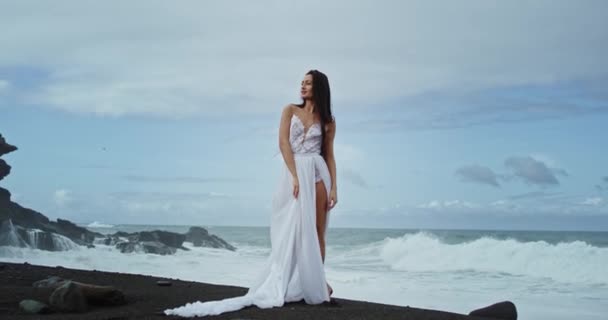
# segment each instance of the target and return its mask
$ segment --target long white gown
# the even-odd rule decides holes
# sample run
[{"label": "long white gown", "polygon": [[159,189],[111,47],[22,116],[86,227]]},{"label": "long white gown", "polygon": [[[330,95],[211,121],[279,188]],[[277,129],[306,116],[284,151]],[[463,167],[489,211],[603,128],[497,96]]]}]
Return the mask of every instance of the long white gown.
[{"label": "long white gown", "polygon": [[316,228],[316,195],[315,182],[323,181],[328,193],[331,188],[331,180],[327,165],[320,154],[322,139],[320,123],[315,123],[306,129],[301,120],[295,114],[291,119],[289,139],[295,160],[300,189],[297,199],[293,196],[292,176],[284,163],[278,187],[272,199],[271,238],[271,254],[264,268],[257,279],[244,296],[215,301],[189,303],[177,308],[164,310],[164,314],[186,317],[213,315],[239,310],[245,307],[254,305],[260,308],[280,307],[286,302],[290,302],[303,300],[309,304],[317,304],[329,301],[329,297]]}]

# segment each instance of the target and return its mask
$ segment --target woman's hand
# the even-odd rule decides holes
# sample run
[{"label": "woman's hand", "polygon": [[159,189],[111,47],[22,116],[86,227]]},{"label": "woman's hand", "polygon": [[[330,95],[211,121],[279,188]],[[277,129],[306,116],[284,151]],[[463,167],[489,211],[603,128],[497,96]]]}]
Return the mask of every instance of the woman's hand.
[{"label": "woman's hand", "polygon": [[336,205],[338,201],[337,194],[337,190],[333,188],[330,191],[330,193],[328,199],[328,205],[329,209],[332,209]]},{"label": "woman's hand", "polygon": [[298,199],[297,198],[299,193],[299,181],[297,176],[294,176],[292,180],[293,182],[293,192],[294,198]]}]

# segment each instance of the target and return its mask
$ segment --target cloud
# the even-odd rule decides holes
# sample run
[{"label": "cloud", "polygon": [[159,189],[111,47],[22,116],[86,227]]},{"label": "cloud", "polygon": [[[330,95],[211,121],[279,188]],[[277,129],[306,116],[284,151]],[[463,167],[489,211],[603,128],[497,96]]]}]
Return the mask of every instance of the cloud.
[{"label": "cloud", "polygon": [[222,193],[216,192],[114,192],[109,195],[115,198],[120,200],[131,199],[135,199],[150,200],[154,199],[161,200],[179,200],[202,199],[207,199],[217,197],[227,197],[228,195]]},{"label": "cloud", "polygon": [[600,197],[593,197],[581,198],[577,196],[557,195],[547,195],[545,196],[515,197],[493,201],[485,203],[474,202],[465,200],[434,200],[424,203],[416,205],[403,205],[393,210],[395,213],[411,215],[425,215],[439,213],[445,213],[463,217],[480,214],[485,216],[502,217],[527,216],[527,217],[544,216],[550,217],[569,216],[599,216],[603,215],[608,216],[608,206],[604,205],[606,203],[604,199]]},{"label": "cloud", "polygon": [[166,221],[163,223],[185,223],[201,220],[225,211],[222,206],[233,197],[228,194],[216,192],[116,192],[108,195],[106,202],[109,204],[99,204],[104,207],[109,207],[125,215],[114,219],[119,219],[135,221],[144,217],[158,221]]},{"label": "cloud", "polygon": [[72,203],[74,199],[72,196],[72,192],[70,190],[64,189],[57,189],[53,194],[53,200],[56,205],[60,207],[65,207]]},{"label": "cloud", "polygon": [[89,223],[93,221],[101,221],[112,224],[189,225],[201,224],[222,225],[254,225],[266,222],[263,218],[267,217],[268,212],[260,209],[255,203],[251,196],[236,195],[226,192],[211,191],[207,192],[124,191],[109,193],[76,193],[77,197],[73,196],[71,191],[63,190],[58,190],[58,199],[69,199],[53,208],[49,208],[45,213],[52,217],[62,218],[81,223]]},{"label": "cloud", "polygon": [[498,123],[517,123],[550,119],[560,119],[588,115],[604,115],[608,113],[608,95],[599,92],[591,87],[598,86],[608,86],[608,77],[604,76],[600,78],[588,79],[576,81],[566,81],[528,87],[514,86],[505,86],[461,93],[445,92],[435,92],[406,97],[392,103],[395,107],[391,108],[384,114],[373,114],[353,125],[357,130],[408,131],[441,130],[470,127]]},{"label": "cloud", "polygon": [[498,175],[491,169],[487,167],[478,165],[468,165],[460,168],[456,170],[456,175],[458,175],[461,179],[463,181],[478,183],[492,186],[496,187],[500,187],[498,180]]},{"label": "cloud", "polygon": [[447,209],[470,209],[479,208],[478,204],[466,201],[458,200],[451,200],[443,201],[433,200],[429,202],[417,205],[416,208],[427,209],[434,209],[438,210]]},{"label": "cloud", "polygon": [[370,187],[368,182],[363,178],[361,174],[353,170],[348,168],[345,168],[341,170],[340,175],[341,178],[353,184],[362,188],[367,189]]},{"label": "cloud", "polygon": [[600,184],[595,185],[596,190],[600,192],[604,192],[602,191],[608,190],[608,176],[605,176],[601,178],[601,180]]},{"label": "cloud", "polygon": [[368,190],[371,187],[369,183],[358,170],[353,169],[353,167],[362,167],[365,161],[365,152],[357,146],[349,144],[339,143],[334,143],[334,152],[336,155],[338,162],[348,164],[348,166],[343,167],[339,166],[338,180],[343,179],[354,185]]},{"label": "cloud", "polygon": [[582,205],[597,206],[598,206],[603,203],[603,199],[600,197],[590,197],[592,198],[587,198],[583,201],[581,203]]},{"label": "cloud", "polygon": [[177,176],[172,177],[168,176],[164,177],[156,176],[132,175],[125,175],[122,179],[133,182],[147,182],[170,183],[206,183],[229,182],[237,182],[242,181],[238,179],[226,178],[205,178],[199,177]]},{"label": "cloud", "polygon": [[556,174],[567,175],[566,171],[562,169],[551,169],[543,162],[537,160],[529,156],[519,157],[514,156],[505,160],[505,166],[510,169],[513,175],[521,179],[526,183],[532,185],[544,186],[559,185],[559,180],[557,179]]},{"label": "cloud", "polygon": [[561,192],[549,192],[539,191],[535,191],[533,192],[529,192],[521,194],[513,195],[509,196],[508,198],[512,200],[537,199],[540,198],[548,198],[555,197],[563,195],[563,193]]},{"label": "cloud", "polygon": [[489,204],[492,206],[503,206],[507,204],[508,202],[505,200],[499,200],[495,201]]},{"label": "cloud", "polygon": [[359,162],[364,160],[365,156],[364,152],[358,147],[353,145],[341,143],[335,143],[334,147],[335,151],[334,153],[339,157],[338,161],[348,163]]},{"label": "cloud", "polygon": [[125,167],[121,165],[96,164],[91,163],[93,164],[87,164],[75,167],[75,168],[80,169],[104,170],[132,171],[137,169],[133,167]]},{"label": "cloud", "polygon": [[[523,180],[526,184],[542,186],[560,185],[557,176],[569,176],[565,169],[549,167],[546,163],[531,156],[511,156],[504,161],[505,166],[511,172],[504,174],[498,174],[488,167],[480,165],[466,165],[457,169],[455,173],[463,182],[472,182],[496,187],[500,187],[499,179],[507,182],[512,180],[512,178],[517,178]],[[533,196],[544,195],[543,193],[530,193],[525,196]]]},{"label": "cloud", "polygon": [[[22,66],[45,74],[38,83],[20,89],[22,100],[68,112],[112,116],[186,117],[196,115],[274,112],[287,102],[297,100],[298,84],[304,72],[310,68],[319,68],[328,74],[337,104],[354,108],[374,108],[430,93],[439,93],[449,101],[461,94],[460,104],[449,103],[435,108],[432,118],[441,125],[469,125],[475,122],[500,121],[504,116],[499,105],[483,110],[491,99],[473,94],[495,88],[545,86],[572,79],[593,79],[608,74],[608,44],[602,40],[608,35],[608,23],[603,14],[608,8],[606,2],[537,1],[530,3],[490,3],[482,0],[442,4],[442,11],[427,1],[386,1],[380,6],[372,1],[335,1],[330,4],[316,0],[307,2],[261,1],[213,2],[183,1],[176,5],[146,1],[130,1],[119,6],[98,2],[55,1],[51,4],[37,4],[37,10],[32,10],[31,4],[19,2],[4,5],[0,17],[0,28],[11,31],[0,35],[0,40],[9,50],[0,51],[0,68]],[[517,119],[519,113],[545,115],[556,98],[548,102],[527,99],[521,104],[513,97],[505,103],[510,111],[505,120]],[[304,39],[312,39],[322,52],[310,51]],[[569,100],[558,108],[582,111],[579,105],[571,106]],[[309,21],[306,28],[284,21]],[[442,107],[457,110],[442,117]],[[472,112],[476,117],[459,116],[459,111]],[[587,90],[581,100],[592,96]],[[475,108],[463,107],[473,101]],[[146,15],[140,14],[145,5]]]},{"label": "cloud", "polygon": [[554,174],[564,176],[564,177],[568,177],[569,176],[568,172],[563,169],[555,168],[551,168],[551,170]]},{"label": "cloud", "polygon": [[10,82],[6,80],[0,79],[0,95],[2,95],[6,94],[10,90],[11,86]]}]

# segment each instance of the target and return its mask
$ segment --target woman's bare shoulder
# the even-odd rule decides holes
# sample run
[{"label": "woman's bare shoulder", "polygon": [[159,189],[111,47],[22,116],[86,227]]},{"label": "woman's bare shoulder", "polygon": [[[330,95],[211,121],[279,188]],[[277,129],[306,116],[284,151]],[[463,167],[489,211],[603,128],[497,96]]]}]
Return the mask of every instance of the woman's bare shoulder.
[{"label": "woman's bare shoulder", "polygon": [[282,114],[285,115],[290,116],[294,114],[295,111],[296,110],[294,109],[298,107],[294,104],[290,103],[291,104],[287,104],[283,109]]}]

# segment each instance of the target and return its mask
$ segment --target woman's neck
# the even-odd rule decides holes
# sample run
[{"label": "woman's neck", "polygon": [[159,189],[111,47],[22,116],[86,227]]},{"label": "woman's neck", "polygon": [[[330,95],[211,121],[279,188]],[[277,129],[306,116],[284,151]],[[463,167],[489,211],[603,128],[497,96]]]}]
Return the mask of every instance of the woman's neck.
[{"label": "woman's neck", "polygon": [[306,112],[311,113],[315,112],[315,109],[314,102],[311,100],[306,99],[304,105],[303,110]]}]

